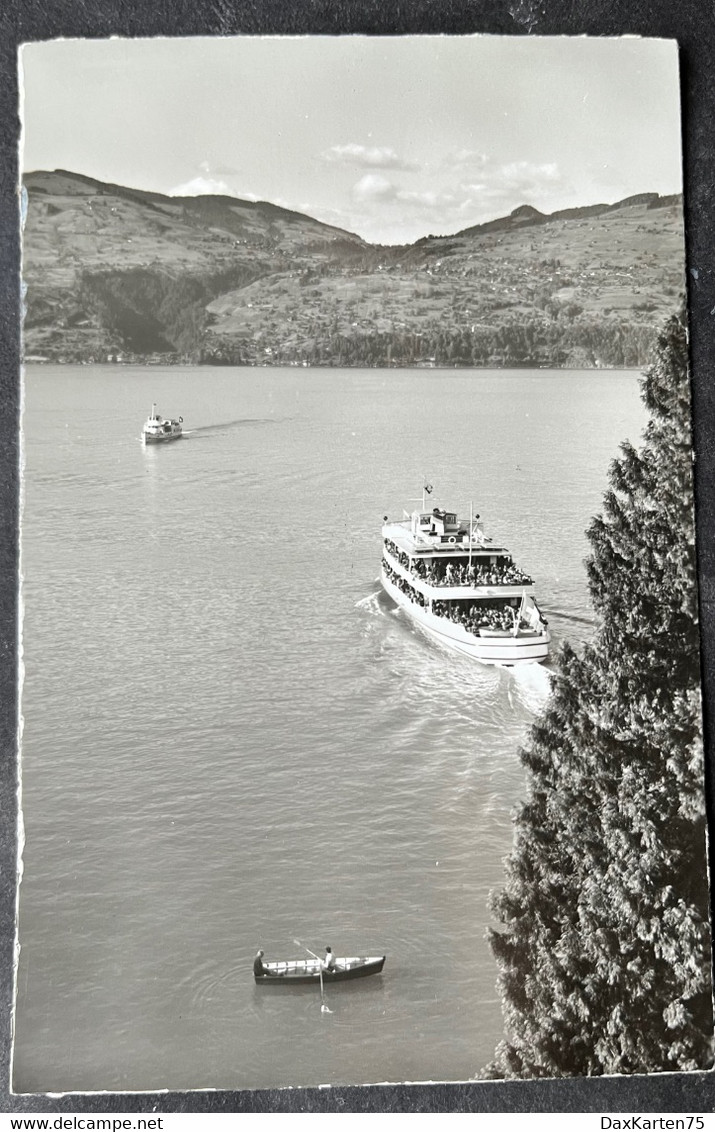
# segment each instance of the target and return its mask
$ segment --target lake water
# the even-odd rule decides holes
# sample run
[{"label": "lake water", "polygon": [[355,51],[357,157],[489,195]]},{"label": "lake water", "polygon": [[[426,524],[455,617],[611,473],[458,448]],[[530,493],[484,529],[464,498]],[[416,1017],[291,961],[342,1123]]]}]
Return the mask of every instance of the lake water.
[{"label": "lake water", "polygon": [[[502,1034],[495,968],[487,940],[489,892],[500,886],[512,836],[512,813],[525,791],[517,749],[549,689],[547,668],[489,669],[430,644],[378,591],[382,519],[417,505],[425,475],[435,486],[434,505],[481,512],[486,533],[503,540],[532,575],[556,640],[585,640],[593,627],[584,567],[586,526],[600,505],[610,461],[626,436],[637,443],[645,420],[635,373],[43,367],[27,371],[22,566],[24,577],[23,806],[26,840],[21,898],[14,1085],[17,1091],[132,1090],[464,1080],[479,1074]],[[255,988],[251,964],[258,945],[272,958],[296,956],[328,944],[339,954],[388,954],[383,976],[329,988],[325,1013],[316,988]],[[144,448],[138,436],[153,399],[163,415],[183,415],[186,434],[177,444]]]}]

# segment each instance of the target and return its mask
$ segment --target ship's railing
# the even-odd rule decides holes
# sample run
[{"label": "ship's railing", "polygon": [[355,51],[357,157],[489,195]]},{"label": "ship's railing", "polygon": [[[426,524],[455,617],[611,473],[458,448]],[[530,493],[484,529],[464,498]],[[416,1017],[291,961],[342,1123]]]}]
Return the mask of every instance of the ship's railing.
[{"label": "ship's railing", "polygon": [[454,624],[460,625],[469,633],[479,637],[482,631],[488,634],[495,633],[512,636],[516,638],[531,637],[545,637],[547,633],[547,622],[540,616],[534,602],[535,618],[521,606],[506,605],[502,602],[497,602],[491,605],[481,603],[470,607],[466,603],[457,605],[442,601],[432,601],[431,611],[434,616],[445,618]]},{"label": "ship's railing", "polygon": [[529,585],[463,585],[448,587],[442,586],[436,587],[423,583],[421,579],[410,576],[411,583],[427,595],[443,600],[458,600],[471,598],[504,597],[519,597],[525,593],[534,593],[533,583]]},{"label": "ship's railing", "polygon": [[419,571],[415,571],[413,576],[424,582],[432,588],[442,590],[452,588],[461,588],[465,586],[476,587],[496,587],[500,588],[507,587],[528,588],[534,585],[534,579],[518,570],[510,574],[503,573],[501,577],[495,571],[485,571],[481,573],[476,573],[471,577],[463,574],[455,579],[443,576],[439,578],[420,575]]},{"label": "ship's railing", "polygon": [[473,535],[470,541],[469,536],[462,538],[460,533],[456,532],[443,534],[439,533],[432,534],[419,531],[414,533],[410,532],[416,545],[433,548],[468,551],[471,544],[472,550],[481,547],[491,549],[491,539],[483,535]]},{"label": "ship's railing", "polygon": [[389,538],[384,540],[384,551],[394,562],[396,567],[404,573],[405,578],[415,585],[423,592],[437,591],[441,596],[469,596],[473,590],[503,594],[506,590],[518,594],[531,591],[534,584],[533,579],[513,565],[503,567],[493,566],[473,566],[474,574],[470,579],[470,569],[461,565],[456,567],[457,579],[452,577],[452,566],[448,565],[446,573],[439,577],[433,576],[425,569],[424,574],[415,564],[410,568],[410,556]]},{"label": "ship's railing", "polygon": [[[433,616],[447,620],[463,629],[465,633],[478,638],[484,634],[517,639],[534,638],[549,641],[547,623],[533,601],[529,597],[530,608],[526,609],[524,605],[524,593],[511,595],[516,598],[521,597],[519,604],[505,600],[509,596],[504,593],[489,595],[498,599],[488,603],[484,602],[484,593],[471,595],[475,600],[470,604],[463,590],[458,594],[462,601],[450,601],[446,594],[440,594],[440,600],[433,599],[429,611]],[[425,608],[427,604],[422,591],[418,589],[393,567],[385,555],[382,566],[387,579],[401,591],[412,603]]]},{"label": "ship's railing", "polygon": [[422,606],[426,605],[424,595],[413,586],[402,574],[397,572],[392,566],[385,555],[382,562],[383,569],[388,579],[402,591],[409,599],[412,603]]}]

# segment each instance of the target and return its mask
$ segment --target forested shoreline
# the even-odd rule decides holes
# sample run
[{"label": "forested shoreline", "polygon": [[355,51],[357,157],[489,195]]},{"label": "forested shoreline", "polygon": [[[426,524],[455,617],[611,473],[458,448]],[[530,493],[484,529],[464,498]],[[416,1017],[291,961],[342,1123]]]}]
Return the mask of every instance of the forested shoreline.
[{"label": "forested shoreline", "polygon": [[265,346],[262,342],[241,342],[218,338],[199,354],[198,362],[227,365],[294,365],[362,367],[506,368],[517,367],[546,368],[631,368],[648,364],[655,343],[651,326],[617,320],[607,321],[591,319],[560,324],[525,319],[499,326],[451,332],[436,324],[427,324],[420,333],[383,331],[351,337],[339,334],[315,337],[300,345]]}]

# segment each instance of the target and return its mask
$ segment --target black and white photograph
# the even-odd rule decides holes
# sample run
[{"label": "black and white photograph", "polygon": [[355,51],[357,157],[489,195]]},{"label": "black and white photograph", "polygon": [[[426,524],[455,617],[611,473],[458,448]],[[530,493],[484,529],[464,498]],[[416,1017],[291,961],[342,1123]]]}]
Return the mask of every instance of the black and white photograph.
[{"label": "black and white photograph", "polygon": [[713,1021],[678,46],[672,38],[454,35],[52,39],[21,47],[22,288],[20,807],[12,1091],[17,1094],[111,1093],[583,1078],[704,1071],[712,1067]]}]

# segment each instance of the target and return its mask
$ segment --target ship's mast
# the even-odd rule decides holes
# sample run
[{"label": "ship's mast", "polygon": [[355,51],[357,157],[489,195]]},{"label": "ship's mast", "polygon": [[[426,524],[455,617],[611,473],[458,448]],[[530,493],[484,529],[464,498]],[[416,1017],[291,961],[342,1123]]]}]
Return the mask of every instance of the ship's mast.
[{"label": "ship's mast", "polygon": [[525,603],[525,592],[522,591],[521,599],[518,611],[513,612],[514,619],[513,634],[514,638],[517,636]]},{"label": "ship's mast", "polygon": [[473,501],[470,500],[470,512],[469,535],[469,560],[468,565],[471,570],[472,562],[473,533]]}]

